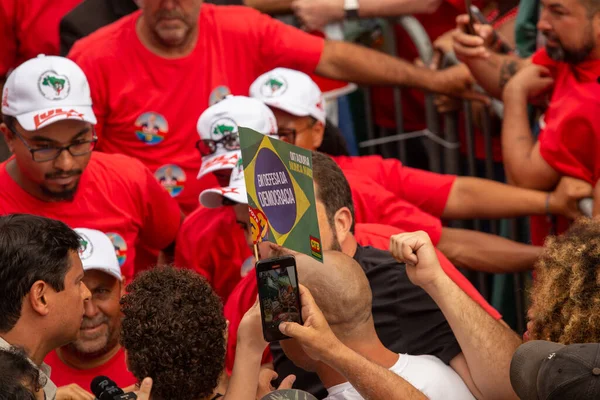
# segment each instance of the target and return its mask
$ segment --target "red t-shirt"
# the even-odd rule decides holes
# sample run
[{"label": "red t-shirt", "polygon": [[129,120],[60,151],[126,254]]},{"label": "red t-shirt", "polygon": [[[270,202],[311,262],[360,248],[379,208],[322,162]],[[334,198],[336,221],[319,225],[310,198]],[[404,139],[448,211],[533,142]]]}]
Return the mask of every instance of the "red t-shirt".
[{"label": "red t-shirt", "polygon": [[[541,157],[560,174],[584,180],[593,185],[600,179],[600,163],[597,158],[600,151],[600,126],[597,119],[600,114],[600,85],[598,81],[600,74],[600,60],[589,60],[576,65],[553,61],[543,48],[534,54],[532,61],[549,69],[554,81],[552,96],[544,117],[544,126],[539,137]],[[534,216],[531,224],[532,242],[537,245],[542,245],[545,238],[550,231],[550,224],[544,216]],[[570,221],[563,217],[557,217],[556,233],[560,234],[569,227]]]},{"label": "red t-shirt", "polygon": [[209,102],[228,92],[237,95],[247,95],[251,83],[260,75],[276,67],[287,67],[306,72],[314,71],[319,61],[324,45],[323,39],[301,31],[247,7],[203,5],[199,19],[199,37],[195,50],[188,56],[176,59],[166,59],[156,55],[143,46],[136,34],[135,27],[141,11],[133,13],[77,42],[69,55],[85,72],[90,83],[95,113],[98,119],[97,131],[100,138],[98,149],[110,153],[122,153],[138,158],[155,173],[179,203],[186,214],[198,207],[198,196],[202,190],[216,185],[215,178],[196,180],[201,160],[195,144],[198,139],[196,124],[201,113],[209,106]]},{"label": "red t-shirt", "polygon": [[83,0],[37,0],[33,1],[19,0],[0,0],[0,36],[2,40],[2,51],[0,51],[0,77],[4,77],[9,70],[15,68],[25,61],[40,54],[59,55],[59,23],[62,18]]},{"label": "red t-shirt", "polygon": [[77,193],[72,201],[45,202],[34,197],[23,190],[8,174],[6,166],[12,159],[0,164],[0,215],[15,213],[30,213],[62,221],[72,228],[81,227],[96,229],[106,233],[112,240],[124,275],[129,282],[133,277],[135,268],[136,243],[138,240],[155,249],[163,249],[175,240],[181,219],[178,205],[156,181],[150,171],[137,160],[123,155],[112,155],[93,152],[90,161],[81,177]]},{"label": "red t-shirt", "polygon": [[247,243],[243,232],[236,222],[235,214],[232,207],[221,207],[217,209],[210,209],[200,206],[185,219],[177,236],[175,258],[175,264],[179,267],[192,269],[206,277],[216,292],[225,302],[236,285],[242,279],[241,268],[245,260],[252,255]]},{"label": "red t-shirt", "polygon": [[[229,323],[226,362],[227,372],[231,373],[234,364],[237,339],[237,332],[240,322],[247,310],[251,308],[257,297],[256,273],[252,272],[241,280],[231,294],[224,308],[224,314]],[[370,246],[384,250],[388,250],[391,235],[404,232],[395,227],[376,224],[355,224],[355,238],[360,246]],[[440,251],[436,249],[437,256],[443,269],[453,281],[487,312],[497,321],[502,318],[501,314],[490,305],[473,286]],[[271,361],[271,355],[268,347],[263,355],[263,363]]]},{"label": "red t-shirt", "polygon": [[44,362],[51,367],[51,380],[59,387],[76,384],[90,393],[90,385],[92,380],[98,376],[104,376],[108,377],[112,380],[122,389],[137,383],[137,379],[127,369],[125,352],[122,347],[111,359],[104,364],[95,368],[83,370],[75,369],[63,363],[54,350],[46,356]]},{"label": "red t-shirt", "polygon": [[441,238],[442,226],[440,219],[423,211],[414,205],[392,193],[362,172],[351,170],[343,171],[351,187],[354,206],[354,218],[356,223],[373,223],[392,226],[408,232],[422,230],[428,233],[435,246]]},{"label": "red t-shirt", "polygon": [[457,176],[441,174],[403,166],[398,159],[384,159],[380,156],[368,156],[354,157],[338,156],[333,158],[343,171],[353,171],[364,174],[392,193],[414,205],[426,212],[440,218],[445,208],[452,187]]}]

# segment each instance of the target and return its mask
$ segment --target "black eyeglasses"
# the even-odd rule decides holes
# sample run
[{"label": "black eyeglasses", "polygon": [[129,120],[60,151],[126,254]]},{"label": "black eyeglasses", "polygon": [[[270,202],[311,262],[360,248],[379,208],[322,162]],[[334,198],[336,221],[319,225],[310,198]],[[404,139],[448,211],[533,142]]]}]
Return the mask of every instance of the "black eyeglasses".
[{"label": "black eyeglasses", "polygon": [[294,128],[288,128],[282,127],[278,128],[277,136],[283,141],[291,144],[295,144],[296,138],[298,134],[312,128],[318,120],[311,118],[312,121],[308,125],[298,131]]},{"label": "black eyeglasses", "polygon": [[196,142],[196,147],[200,153],[202,157],[208,156],[214,154],[217,150],[218,146],[223,147],[226,151],[240,150],[239,136],[237,132],[225,135],[222,139],[217,140],[207,139],[201,139]]},{"label": "black eyeglasses", "polygon": [[46,146],[37,148],[33,148],[28,144],[27,140],[12,127],[8,127],[10,131],[18,137],[28,149],[32,155],[32,159],[36,162],[44,162],[53,160],[59,157],[62,152],[66,150],[74,157],[85,155],[93,151],[98,139],[92,126],[93,135],[91,140],[78,140],[66,146]]}]

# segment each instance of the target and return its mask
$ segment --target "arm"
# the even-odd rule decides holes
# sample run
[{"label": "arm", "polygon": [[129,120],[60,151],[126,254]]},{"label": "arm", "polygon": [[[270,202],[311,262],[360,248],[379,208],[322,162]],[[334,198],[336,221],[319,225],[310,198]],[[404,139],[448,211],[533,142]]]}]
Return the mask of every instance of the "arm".
[{"label": "arm", "polygon": [[450,192],[442,217],[446,219],[469,219],[480,218],[485,219],[547,214],[563,215],[571,219],[581,216],[577,203],[578,199],[592,196],[592,187],[586,182],[568,177],[563,177],[554,192],[549,193],[540,191],[520,188],[485,179],[468,177],[457,177]]},{"label": "arm", "polygon": [[273,15],[284,14],[288,14],[292,12],[291,8],[293,0],[244,0],[244,5],[258,10],[264,13]]},{"label": "arm", "polygon": [[389,370],[371,362],[344,345],[331,330],[321,311],[316,304],[309,290],[304,285],[299,285],[304,325],[287,322],[281,323],[279,327],[281,332],[297,340],[309,357],[326,364],[344,376],[361,395],[366,400],[426,400],[425,396],[404,379]]},{"label": "arm", "polygon": [[456,266],[489,273],[512,273],[531,270],[542,251],[541,247],[523,244],[494,235],[465,229],[443,228],[442,235],[437,247]]},{"label": "arm", "polygon": [[504,90],[503,97],[505,106],[504,121],[502,128],[502,149],[505,169],[509,181],[518,186],[539,189],[546,189],[554,187],[558,181],[559,175],[541,156],[539,148],[539,140],[536,144],[533,138],[527,113],[528,98],[537,98],[548,90],[554,81],[549,76],[546,68],[532,64],[520,71],[518,75],[513,78]]},{"label": "arm", "polygon": [[[427,14],[434,13],[439,7],[442,1],[440,0],[359,0],[358,16],[361,18],[390,17],[411,14]],[[344,4],[344,0],[294,0],[291,6],[296,15],[304,24],[308,30],[322,30],[328,23],[344,20],[345,16]]]},{"label": "arm", "polygon": [[407,274],[413,283],[423,288],[439,306],[451,327],[461,347],[471,376],[482,399],[518,399],[511,387],[509,374],[512,355],[521,342],[517,335],[504,325],[490,317],[485,311],[470,298],[443,272],[435,255],[433,246],[424,231],[397,235],[391,238],[390,251],[399,261],[406,263]]},{"label": "arm", "polygon": [[361,47],[353,44],[336,41],[325,41],[324,48],[315,73],[329,78],[369,85],[396,85],[413,87],[434,92],[453,94],[462,93],[462,98],[483,101],[487,101],[487,96],[470,91],[470,84],[466,85],[464,81],[457,81],[454,76],[444,71],[433,71],[429,69],[416,66],[401,59],[390,56],[374,50]]},{"label": "arm", "polygon": [[482,88],[490,95],[497,98],[501,98],[503,89],[506,84],[518,71],[531,63],[530,59],[522,59],[513,55],[502,55],[489,50],[490,42],[493,29],[490,25],[485,25],[475,24],[474,27],[477,35],[470,35],[466,33],[467,31],[468,15],[462,15],[457,18],[457,28],[453,34],[454,44],[453,49],[458,59],[465,63],[469,68],[475,79]]}]

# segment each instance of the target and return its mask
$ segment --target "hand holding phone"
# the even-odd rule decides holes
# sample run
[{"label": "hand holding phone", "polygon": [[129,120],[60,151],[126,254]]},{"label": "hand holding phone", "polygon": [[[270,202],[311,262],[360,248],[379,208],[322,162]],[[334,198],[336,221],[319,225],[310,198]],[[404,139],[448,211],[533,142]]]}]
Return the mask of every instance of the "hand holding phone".
[{"label": "hand holding phone", "polygon": [[290,338],[279,331],[280,322],[295,322],[303,325],[295,256],[287,255],[280,257],[267,259],[259,261],[256,266],[257,283],[264,339],[269,343]]}]

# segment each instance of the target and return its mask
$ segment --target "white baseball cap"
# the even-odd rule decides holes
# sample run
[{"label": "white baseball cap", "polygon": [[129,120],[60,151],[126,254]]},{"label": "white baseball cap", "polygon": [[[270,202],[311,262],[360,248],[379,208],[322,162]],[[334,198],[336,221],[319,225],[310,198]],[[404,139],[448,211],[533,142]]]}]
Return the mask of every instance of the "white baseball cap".
[{"label": "white baseball cap", "polygon": [[76,63],[64,57],[40,55],[36,58],[30,59],[15,69],[8,78],[4,87],[2,101],[2,114],[15,117],[24,130],[35,131],[60,120],[69,119],[81,120],[94,124],[98,123],[93,111],[89,84],[84,73]]},{"label": "white baseball cap", "polygon": [[113,244],[109,237],[104,233],[98,230],[83,228],[74,228],[75,232],[80,236],[80,242],[81,246],[79,250],[79,255],[82,261],[84,271],[93,270],[99,270],[114,277],[120,281],[122,278],[121,270]]},{"label": "white baseball cap", "polygon": [[261,100],[266,104],[270,106],[300,117],[307,116],[311,116],[325,125],[326,116],[325,105],[323,95],[317,84],[306,74],[302,72],[285,68],[277,68],[262,75],[253,82],[250,88],[250,96]]},{"label": "white baseball cap", "polygon": [[226,198],[237,203],[246,204],[248,203],[241,156],[241,152],[239,152],[239,161],[231,173],[229,186],[204,190],[200,195],[199,199],[201,204],[205,207],[210,208],[217,208],[223,206],[223,199]]},{"label": "white baseball cap", "polygon": [[265,135],[277,135],[277,125],[275,117],[270,109],[262,101],[244,96],[229,96],[205,110],[200,117],[197,124],[197,130],[201,141],[209,140],[218,141],[230,135],[235,135],[231,142],[231,146],[228,150],[222,143],[216,145],[215,153],[202,157],[202,165],[198,175],[198,179],[209,173],[219,170],[235,168],[238,162],[240,153],[236,153],[240,148],[238,133],[238,127],[244,127],[252,129]]}]

